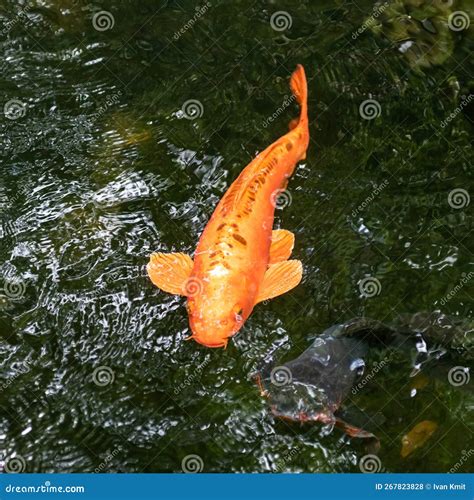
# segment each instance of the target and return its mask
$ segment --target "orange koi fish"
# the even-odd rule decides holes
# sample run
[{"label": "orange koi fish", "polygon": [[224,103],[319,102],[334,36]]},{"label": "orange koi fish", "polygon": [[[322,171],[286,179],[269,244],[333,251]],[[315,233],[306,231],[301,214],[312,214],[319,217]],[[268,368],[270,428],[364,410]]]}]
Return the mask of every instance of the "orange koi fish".
[{"label": "orange koi fish", "polygon": [[298,161],[305,159],[309,140],[307,109],[307,84],[304,68],[299,64],[291,77],[290,84],[292,91],[300,106],[300,117],[290,123],[290,131],[268,147],[246,166],[219,202],[200,238],[193,260],[189,255],[181,253],[153,253],[147,266],[147,271],[151,281],[164,292],[186,296],[192,339],[208,347],[225,347],[230,337],[239,331],[257,303],[284,294],[298,285],[302,277],[302,263],[297,260],[289,260],[294,244],[294,235],[285,229],[272,230],[276,205],[275,198],[285,189]]}]

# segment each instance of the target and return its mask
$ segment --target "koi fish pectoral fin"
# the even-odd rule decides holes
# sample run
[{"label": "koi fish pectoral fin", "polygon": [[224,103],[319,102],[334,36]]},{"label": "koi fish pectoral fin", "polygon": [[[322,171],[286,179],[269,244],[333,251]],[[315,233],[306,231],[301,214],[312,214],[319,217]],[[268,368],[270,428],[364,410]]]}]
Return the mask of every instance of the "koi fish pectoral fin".
[{"label": "koi fish pectoral fin", "polygon": [[270,265],[266,272],[255,303],[258,303],[275,297],[284,294],[298,285],[302,278],[302,263],[297,260],[288,260]]},{"label": "koi fish pectoral fin", "polygon": [[147,266],[148,275],[155,286],[168,293],[178,295],[186,295],[185,291],[187,282],[191,274],[194,265],[193,261],[189,255],[182,253],[153,253]]},{"label": "koi fish pectoral fin", "polygon": [[288,260],[294,247],[295,235],[289,231],[281,229],[272,231],[270,251],[269,260],[269,265]]}]

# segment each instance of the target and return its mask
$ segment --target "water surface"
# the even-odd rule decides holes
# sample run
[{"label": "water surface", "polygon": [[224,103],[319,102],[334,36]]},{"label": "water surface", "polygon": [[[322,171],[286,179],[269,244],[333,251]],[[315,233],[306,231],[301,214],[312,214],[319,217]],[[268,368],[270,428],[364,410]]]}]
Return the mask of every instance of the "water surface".
[{"label": "water surface", "polygon": [[[182,472],[184,459],[193,454],[197,467],[209,472],[298,471],[312,472],[357,471],[366,452],[363,443],[317,425],[299,426],[274,420],[250,376],[265,358],[287,360],[300,354],[320,331],[358,315],[389,322],[400,315],[437,310],[472,327],[472,130],[473,106],[472,27],[458,30],[448,16],[457,10],[474,19],[469,2],[395,2],[381,5],[370,2],[212,0],[199,6],[188,0],[86,2],[82,0],[0,1],[2,114],[0,118],[1,163],[0,178],[0,270],[3,286],[0,302],[1,366],[0,451],[6,466],[30,472]],[[189,335],[184,299],[158,292],[146,277],[145,266],[151,251],[192,251],[219,198],[243,168],[261,150],[285,132],[299,110],[289,99],[288,79],[297,62],[305,66],[309,81],[310,145],[307,156],[290,180],[286,206],[276,214],[275,225],[296,233],[294,256],[304,262],[304,280],[294,291],[257,307],[246,325],[225,350],[211,350],[183,340]],[[444,373],[411,377],[412,359],[400,353],[353,402],[382,424],[380,463],[384,470],[396,472],[446,472],[459,463],[459,471],[469,471],[463,458],[472,446],[472,385],[452,386]],[[400,458],[402,437],[422,420],[436,421],[439,430],[410,457]],[[452,356],[450,366],[468,366],[468,360]]]}]

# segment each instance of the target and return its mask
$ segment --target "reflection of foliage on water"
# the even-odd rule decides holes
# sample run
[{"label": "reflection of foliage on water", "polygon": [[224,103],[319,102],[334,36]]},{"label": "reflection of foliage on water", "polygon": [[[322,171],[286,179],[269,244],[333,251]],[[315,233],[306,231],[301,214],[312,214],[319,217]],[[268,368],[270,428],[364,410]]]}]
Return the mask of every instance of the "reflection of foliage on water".
[{"label": "reflection of foliage on water", "polygon": [[[386,2],[382,4],[383,8],[379,9],[380,15],[368,18],[366,22],[372,31],[385,37],[397,45],[399,52],[403,54],[412,67],[427,67],[444,63],[452,55],[456,41],[459,37],[457,31],[463,31],[462,24],[458,29],[453,22],[453,15],[455,24],[457,19],[469,19],[469,13],[457,10],[454,0],[397,0],[392,2]],[[468,28],[469,20],[463,24]]]}]

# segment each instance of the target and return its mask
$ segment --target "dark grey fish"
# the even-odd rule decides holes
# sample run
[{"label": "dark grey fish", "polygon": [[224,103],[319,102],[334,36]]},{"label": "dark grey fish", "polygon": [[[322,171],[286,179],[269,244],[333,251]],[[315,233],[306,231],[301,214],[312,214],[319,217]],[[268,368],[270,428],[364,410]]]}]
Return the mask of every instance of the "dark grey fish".
[{"label": "dark grey fish", "polygon": [[467,340],[466,330],[470,329],[465,323],[449,321],[445,316],[438,313],[410,315],[399,318],[393,327],[367,318],[355,318],[343,324],[332,326],[316,338],[309,348],[296,358],[280,365],[266,366],[259,372],[258,380],[262,393],[268,397],[270,406],[274,415],[287,420],[301,422],[320,422],[341,427],[350,437],[375,438],[374,434],[360,427],[349,424],[343,416],[342,405],[363,373],[365,365],[364,359],[371,348],[406,349],[415,349],[414,368],[418,369],[433,358],[437,359],[452,349],[457,356],[461,352],[465,359],[472,359],[471,340]]},{"label": "dark grey fish", "polygon": [[317,421],[342,427],[350,436],[372,438],[373,434],[360,428],[350,425],[335,414],[363,372],[365,364],[363,359],[367,353],[368,345],[363,340],[366,336],[372,340],[376,338],[387,340],[392,334],[392,330],[381,323],[361,318],[357,318],[344,324],[333,326],[318,336],[310,347],[295,359],[278,366],[266,367],[260,372],[259,381],[263,393],[268,397],[273,414],[277,417],[300,422]]}]

